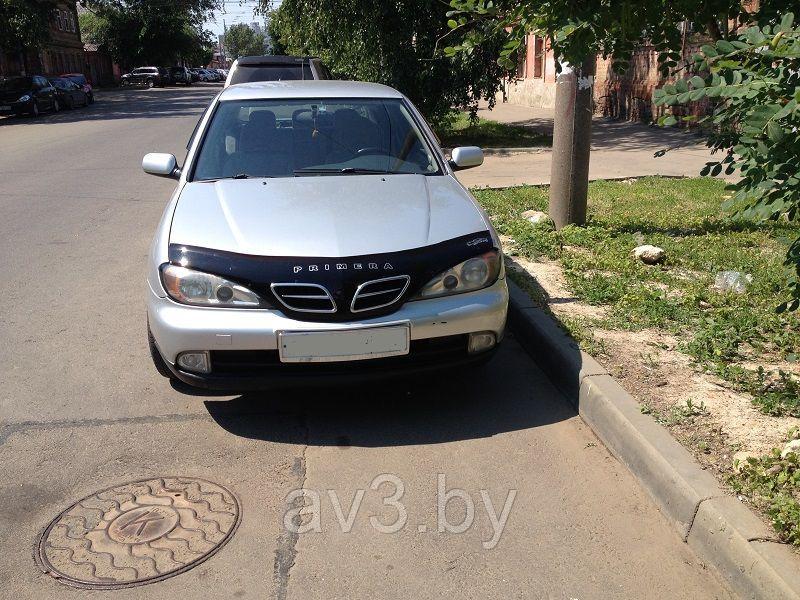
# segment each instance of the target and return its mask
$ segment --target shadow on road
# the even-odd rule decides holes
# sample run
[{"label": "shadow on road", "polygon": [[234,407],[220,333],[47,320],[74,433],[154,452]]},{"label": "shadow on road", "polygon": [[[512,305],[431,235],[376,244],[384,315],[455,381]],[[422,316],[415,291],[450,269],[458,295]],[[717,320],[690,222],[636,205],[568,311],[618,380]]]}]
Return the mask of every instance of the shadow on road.
[{"label": "shadow on road", "polygon": [[86,107],[81,107],[70,110],[63,110],[58,113],[47,113],[35,118],[26,115],[0,118],[0,126],[21,126],[33,124],[62,123],[124,119],[182,117],[193,114],[198,114],[208,106],[211,100],[222,88],[221,84],[196,84],[190,87],[185,87],[142,89],[137,88],[97,91],[96,102]]},{"label": "shadow on road", "polygon": [[[490,437],[497,434],[547,425],[573,417],[575,413],[558,394],[516,341],[508,339],[493,360],[481,369],[444,374],[440,377],[423,380],[310,390],[298,390],[261,394],[248,394],[229,401],[205,401],[208,411],[218,425],[237,436],[274,442],[327,446],[381,447],[440,443]],[[287,417],[301,423],[302,427],[287,427]]]}]

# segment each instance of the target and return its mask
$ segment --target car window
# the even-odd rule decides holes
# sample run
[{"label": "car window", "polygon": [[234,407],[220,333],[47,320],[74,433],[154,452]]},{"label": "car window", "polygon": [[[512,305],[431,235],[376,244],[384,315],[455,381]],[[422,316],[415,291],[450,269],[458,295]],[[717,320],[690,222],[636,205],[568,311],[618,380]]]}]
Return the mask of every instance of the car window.
[{"label": "car window", "polygon": [[232,76],[231,84],[235,84],[258,81],[305,80],[310,80],[314,79],[310,66],[307,62],[302,65],[239,65]]},{"label": "car window", "polygon": [[33,82],[31,78],[27,77],[12,77],[5,79],[0,79],[0,90],[5,91],[13,92],[30,90],[33,86]]},{"label": "car window", "polygon": [[251,177],[285,177],[309,174],[339,174],[353,172],[437,174],[441,172],[436,156],[402,99],[276,99],[272,100],[230,100],[220,102],[208,126],[195,163],[194,179],[204,180],[247,175]]}]

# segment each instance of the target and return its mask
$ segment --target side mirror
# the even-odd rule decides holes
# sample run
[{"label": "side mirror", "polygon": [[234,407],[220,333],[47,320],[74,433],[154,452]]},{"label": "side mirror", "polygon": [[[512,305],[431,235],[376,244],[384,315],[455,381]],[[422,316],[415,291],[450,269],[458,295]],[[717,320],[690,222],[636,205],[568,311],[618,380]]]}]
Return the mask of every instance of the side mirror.
[{"label": "side mirror", "polygon": [[154,175],[164,177],[170,177],[176,179],[180,177],[180,170],[177,166],[177,161],[174,155],[165,153],[147,153],[142,160],[142,167],[145,172]]},{"label": "side mirror", "polygon": [[479,166],[483,163],[484,157],[482,149],[475,146],[466,146],[464,147],[458,147],[453,149],[449,163],[453,170],[461,170]]}]

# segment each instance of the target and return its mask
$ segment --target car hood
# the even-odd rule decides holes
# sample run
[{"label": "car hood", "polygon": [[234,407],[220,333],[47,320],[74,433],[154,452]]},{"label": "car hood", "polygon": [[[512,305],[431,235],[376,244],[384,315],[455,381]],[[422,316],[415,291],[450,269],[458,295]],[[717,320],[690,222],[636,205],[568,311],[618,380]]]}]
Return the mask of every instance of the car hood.
[{"label": "car hood", "polygon": [[261,256],[322,257],[340,257],[395,252],[427,246],[473,233],[488,231],[490,227],[468,193],[451,176],[395,175],[339,175],[331,176],[237,180],[228,179],[209,182],[189,182],[182,190],[174,213],[169,243]]}]

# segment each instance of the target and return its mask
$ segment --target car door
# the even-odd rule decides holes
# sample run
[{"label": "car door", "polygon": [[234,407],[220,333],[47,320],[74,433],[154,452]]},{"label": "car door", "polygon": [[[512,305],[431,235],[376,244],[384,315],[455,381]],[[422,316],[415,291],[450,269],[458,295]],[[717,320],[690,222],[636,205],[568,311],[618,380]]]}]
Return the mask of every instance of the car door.
[{"label": "car door", "polygon": [[86,104],[86,100],[85,95],[80,86],[75,83],[71,81],[68,81],[67,86],[68,92],[72,99],[72,106],[82,106]]},{"label": "car door", "polygon": [[54,88],[47,79],[36,75],[33,79],[34,89],[34,93],[39,103],[40,108],[45,108],[49,109],[53,108],[56,96],[56,92]]}]

